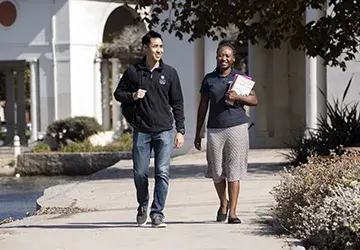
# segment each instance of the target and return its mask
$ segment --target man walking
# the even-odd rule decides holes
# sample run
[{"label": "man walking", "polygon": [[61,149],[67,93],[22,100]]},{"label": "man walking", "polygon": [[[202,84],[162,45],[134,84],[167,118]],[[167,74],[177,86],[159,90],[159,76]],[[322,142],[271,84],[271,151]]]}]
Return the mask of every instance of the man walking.
[{"label": "man walking", "polygon": [[[163,49],[163,41],[161,35],[154,31],[150,31],[142,37],[142,44],[146,54],[142,61],[128,68],[122,77],[114,93],[115,99],[122,103],[123,114],[128,121],[134,128],[133,135],[133,171],[138,203],[137,222],[140,227],[147,223],[148,215],[149,192],[148,191],[148,177],[150,157],[151,151],[154,150],[155,164],[155,178],[154,199],[151,206],[150,215],[153,227],[166,227],[163,211],[165,204],[168,191],[169,173],[171,152],[173,147],[180,148],[184,143],[185,126],[184,125],[184,112],[183,97],[179,78],[176,70],[162,61]],[[174,139],[172,131],[174,118],[177,132]]]}]

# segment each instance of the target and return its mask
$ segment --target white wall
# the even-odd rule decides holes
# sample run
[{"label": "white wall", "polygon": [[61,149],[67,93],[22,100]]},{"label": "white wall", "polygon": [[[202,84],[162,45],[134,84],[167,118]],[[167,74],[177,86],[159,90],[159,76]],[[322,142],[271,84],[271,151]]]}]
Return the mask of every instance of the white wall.
[{"label": "white wall", "polygon": [[[71,116],[79,115],[96,116],[94,101],[101,105],[101,99],[95,97],[94,89],[101,85],[99,79],[95,80],[94,73],[95,70],[94,61],[99,55],[98,50],[103,41],[103,36],[105,25],[111,13],[119,7],[123,6],[123,4],[118,2],[81,0],[70,0],[70,19],[71,27],[70,31],[71,43]],[[119,30],[121,26],[119,23]]]},{"label": "white wall", "polygon": [[[58,29],[56,34],[58,38],[57,56],[60,60],[65,61],[69,59],[69,49],[68,20],[67,10],[68,6],[66,0],[57,0],[54,6],[51,1],[45,0],[34,0],[30,1],[20,0],[16,0],[16,4],[18,8],[18,16],[15,24],[11,27],[6,29],[0,26],[0,60],[31,60],[35,58],[39,58],[40,72],[39,78],[40,82],[39,90],[40,102],[42,105],[40,109],[41,120],[40,129],[44,130],[48,124],[54,120],[54,97],[52,61],[53,57],[51,51],[51,40],[52,36],[51,21],[52,12],[57,14],[57,23]],[[66,88],[66,84],[69,84],[69,68],[68,64],[59,63],[59,69],[61,72],[58,77],[59,83],[66,83],[61,87]],[[64,101],[64,109],[66,109],[66,101]]]},{"label": "white wall", "polygon": [[305,109],[304,105],[305,101],[305,58],[304,53],[292,51],[286,44],[283,48],[276,50],[267,50],[260,44],[255,46],[250,46],[250,74],[256,82],[255,87],[255,91],[259,99],[259,105],[251,109],[251,120],[254,124],[250,131],[250,147],[256,148],[287,147],[283,142],[289,143],[293,134],[298,131],[300,132],[304,129],[305,121]]},{"label": "white wall", "polygon": [[183,148],[179,150],[174,150],[174,155],[187,152],[192,149],[196,126],[197,104],[197,99],[200,82],[200,75],[196,71],[199,60],[197,56],[198,52],[195,44],[187,42],[186,37],[181,42],[177,38],[167,33],[162,33],[164,44],[164,55],[163,59],[165,63],[169,64],[177,70],[181,82],[182,90],[184,97],[185,123],[186,129],[185,144]]},{"label": "white wall", "polygon": [[101,99],[95,100],[94,94],[95,84],[101,84],[100,82],[96,82],[94,78],[94,61],[97,57],[98,51],[98,47],[102,42],[103,31],[107,19],[112,11],[121,5],[117,3],[113,3],[98,1],[74,0],[70,0],[70,19],[71,27],[70,31],[71,43],[71,115],[74,116],[78,115],[95,116],[95,107],[93,104],[94,101],[101,105]]},{"label": "white wall", "polygon": [[353,76],[353,79],[345,101],[345,103],[360,101],[360,52],[354,61],[347,63],[347,68],[345,72],[340,69],[342,68],[336,67],[327,67],[327,94],[328,100],[332,102],[334,98],[339,98],[340,102],[346,87],[351,77]]}]

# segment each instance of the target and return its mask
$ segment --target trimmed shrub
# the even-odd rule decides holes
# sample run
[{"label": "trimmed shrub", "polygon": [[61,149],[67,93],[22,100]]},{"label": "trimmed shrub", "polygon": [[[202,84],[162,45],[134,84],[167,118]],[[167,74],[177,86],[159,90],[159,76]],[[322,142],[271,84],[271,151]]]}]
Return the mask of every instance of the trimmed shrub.
[{"label": "trimmed shrub", "polygon": [[69,141],[76,142],[82,142],[90,136],[99,132],[102,131],[102,128],[95,118],[91,117],[82,116],[72,117],[56,121],[47,127],[47,135],[55,139],[57,145],[57,149],[67,146]]},{"label": "trimmed shrub", "polygon": [[325,197],[322,205],[313,204],[307,207],[301,209],[301,216],[303,223],[296,232],[296,235],[300,238],[305,239],[305,242],[308,248],[313,247],[317,249],[340,249],[355,250],[360,249],[360,183],[355,181],[350,187],[339,186],[333,189],[331,187],[329,196]]},{"label": "trimmed shrub", "polygon": [[74,143],[69,144],[65,146],[60,150],[63,152],[91,152],[95,151],[93,150],[94,148],[88,140],[85,140],[85,141]]},{"label": "trimmed shrub", "polygon": [[42,142],[37,143],[32,149],[31,152],[34,153],[46,153],[51,152],[51,150],[50,146],[46,143]]},{"label": "trimmed shrub", "polygon": [[133,146],[133,139],[132,134],[128,133],[127,133],[125,134],[124,134],[118,139],[107,145],[100,147],[100,150],[113,152],[122,151],[131,151]]},{"label": "trimmed shrub", "polygon": [[[356,192],[360,182],[360,154],[358,151],[350,152],[347,151],[341,156],[334,154],[324,157],[310,157],[308,163],[289,170],[285,169],[281,174],[281,182],[271,191],[277,203],[273,209],[274,215],[284,228],[306,242],[310,245],[319,245],[320,249],[356,249],[351,247],[347,248],[351,244],[355,244],[352,230],[345,231],[341,228],[336,228],[332,232],[326,231],[329,227],[329,223],[336,225],[341,221],[355,221],[355,228],[359,219],[360,218],[356,218],[344,211],[331,216],[329,204],[335,199],[340,205],[340,200],[349,197],[348,193],[353,191]],[[325,244],[328,244],[327,248],[322,247],[319,243],[323,237],[327,237]],[[346,243],[345,247],[332,248],[329,242],[339,245]],[[352,211],[359,209],[359,204],[354,207],[350,208],[343,207]],[[346,197],[338,193],[342,191],[347,192]]]},{"label": "trimmed shrub", "polygon": [[64,152],[114,152],[131,151],[132,149],[132,135],[130,134],[124,134],[122,137],[105,146],[93,146],[88,139],[82,142],[68,144],[67,146],[63,147],[61,151]]}]

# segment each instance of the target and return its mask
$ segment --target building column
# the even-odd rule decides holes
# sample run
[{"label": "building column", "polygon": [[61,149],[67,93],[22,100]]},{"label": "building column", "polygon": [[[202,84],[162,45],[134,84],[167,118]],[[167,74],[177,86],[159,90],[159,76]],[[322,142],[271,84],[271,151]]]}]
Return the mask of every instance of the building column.
[{"label": "building column", "polygon": [[102,89],[101,70],[101,60],[100,58],[96,58],[94,62],[94,109],[94,115],[99,124],[102,125],[103,121],[102,114]]},{"label": "building column", "polygon": [[[318,119],[322,116],[326,117],[326,67],[322,63],[322,59],[319,57],[310,57],[306,56],[306,116],[307,136],[313,130],[317,129]],[[306,22],[315,21],[324,16],[325,12],[324,10],[307,9],[306,14]],[[324,98],[323,93],[325,96]]]},{"label": "building column", "polygon": [[38,92],[37,88],[38,84],[38,63],[37,59],[33,59],[35,60],[29,62],[30,66],[31,79],[30,86],[30,98],[31,104],[30,102],[31,122],[31,136],[30,141],[32,142],[37,141],[38,137],[37,138],[38,128],[38,104],[37,100]]},{"label": "building column", "polygon": [[[198,56],[203,58],[203,62],[200,66],[198,63],[198,65],[200,71],[202,67],[203,76],[202,78],[207,74],[215,70],[217,65],[216,59],[216,55],[218,43],[218,41],[215,41],[208,37],[204,37],[202,42],[198,44],[198,50],[202,49],[202,51],[198,52],[199,54]],[[201,133],[202,138],[206,138],[206,122],[208,118],[208,112],[205,118],[203,126]],[[196,90],[199,94],[198,95],[200,98],[200,94],[199,92],[201,85],[197,86]],[[198,102],[199,104],[200,99],[199,97]],[[200,84],[202,80],[203,79],[201,79]]]},{"label": "building column", "polygon": [[109,84],[110,76],[110,68],[109,61],[107,60],[102,60],[101,65],[101,69],[102,89],[102,123],[103,129],[108,132],[111,128],[110,121],[110,88]]},{"label": "building column", "polygon": [[248,68],[249,74],[255,82],[254,88],[259,100],[260,106],[250,108],[250,123],[252,126],[249,131],[250,141],[250,148],[256,148],[267,147],[269,140],[270,135],[269,132],[269,128],[271,128],[271,124],[268,124],[268,118],[269,116],[267,112],[270,108],[267,106],[273,107],[272,98],[267,94],[269,87],[271,90],[272,80],[272,55],[273,51],[264,48],[264,43],[259,43],[261,44],[255,45],[249,44]]},{"label": "building column", "polygon": [[26,130],[26,105],[25,84],[25,80],[24,76],[25,72],[25,67],[22,67],[17,70],[16,79],[16,111],[17,123],[16,121],[17,134],[20,138],[20,141],[21,145],[27,145]]},{"label": "building column", "polygon": [[211,38],[205,37],[204,38],[204,75],[213,71],[216,67],[216,52],[218,44],[218,42],[217,41],[213,41]]},{"label": "building column", "polygon": [[12,142],[13,139],[15,134],[15,111],[14,113],[15,107],[15,98],[14,77],[14,73],[12,69],[5,72],[6,78],[6,101],[5,110],[6,126],[7,132],[5,144],[6,145]]},{"label": "building column", "polygon": [[[117,87],[119,80],[120,68],[121,66],[119,60],[115,58],[114,58],[109,61],[111,61],[112,69],[112,90],[110,94],[111,94],[112,98],[112,130],[116,130],[118,127],[121,115],[121,110],[120,105],[115,99],[113,94],[115,91]],[[120,132],[121,130],[121,125],[120,127]]]}]

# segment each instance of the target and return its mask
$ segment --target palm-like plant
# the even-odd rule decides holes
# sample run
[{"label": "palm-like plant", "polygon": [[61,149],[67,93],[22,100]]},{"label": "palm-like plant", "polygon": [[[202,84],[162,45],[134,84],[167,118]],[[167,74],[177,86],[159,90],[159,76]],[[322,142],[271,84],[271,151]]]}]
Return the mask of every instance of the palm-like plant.
[{"label": "palm-like plant", "polygon": [[302,136],[295,138],[293,144],[290,145],[291,150],[287,157],[296,165],[307,162],[307,157],[314,155],[328,155],[332,152],[337,154],[341,154],[344,152],[344,148],[349,147],[360,147],[360,114],[358,108],[358,102],[353,102],[345,104],[345,99],[349,90],[353,78],[352,76],[347,85],[341,100],[337,99],[333,100],[333,104],[327,101],[327,116],[319,119],[317,128],[306,137]]}]

